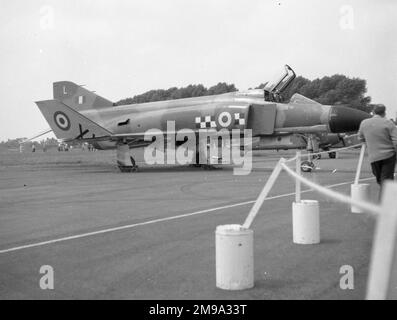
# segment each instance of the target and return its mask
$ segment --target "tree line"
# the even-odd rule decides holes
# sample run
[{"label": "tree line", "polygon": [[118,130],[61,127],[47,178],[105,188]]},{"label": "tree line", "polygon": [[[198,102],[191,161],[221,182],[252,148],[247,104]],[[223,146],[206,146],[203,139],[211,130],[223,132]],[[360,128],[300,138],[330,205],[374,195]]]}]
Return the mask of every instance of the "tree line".
[{"label": "tree line", "polygon": [[[46,138],[48,139],[37,141],[25,143],[27,147],[30,148],[33,143],[36,147],[42,148],[45,146],[47,147],[58,146],[58,140],[55,138]],[[20,143],[27,139],[28,138],[18,138],[14,139],[9,139],[6,141],[1,141],[0,144],[0,149],[19,149]]]},{"label": "tree line", "polygon": [[[284,98],[287,103],[294,93],[301,94],[322,104],[333,105],[343,105],[369,112],[372,110],[375,105],[370,103],[372,98],[366,95],[366,80],[358,78],[350,78],[343,75],[338,74],[331,76],[325,76],[319,79],[310,80],[299,75],[286,90],[284,93]],[[219,94],[238,91],[234,84],[229,84],[221,82],[216,85],[209,88],[208,89],[201,84],[193,85],[188,85],[187,87],[151,90],[142,94],[136,95],[131,98],[122,99],[115,103],[116,106],[129,104],[168,100]],[[255,88],[264,88],[265,84],[261,84]]]},{"label": "tree line", "polygon": [[115,103],[116,106],[129,104],[150,102],[159,101],[178,99],[203,96],[215,95],[224,93],[237,91],[237,90],[234,84],[228,84],[224,82],[219,82],[218,84],[213,86],[209,88],[204,87],[202,84],[194,85],[189,85],[186,87],[176,88],[178,87],[172,87],[168,89],[163,89],[151,90],[139,95],[136,95],[131,98],[123,99]]}]

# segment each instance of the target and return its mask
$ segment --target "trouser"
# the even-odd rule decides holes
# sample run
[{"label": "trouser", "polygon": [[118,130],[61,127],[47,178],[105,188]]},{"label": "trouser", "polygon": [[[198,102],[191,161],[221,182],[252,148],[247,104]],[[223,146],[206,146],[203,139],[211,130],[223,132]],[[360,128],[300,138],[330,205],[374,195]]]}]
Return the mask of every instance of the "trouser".
[{"label": "trouser", "polygon": [[386,180],[393,180],[394,178],[394,173],[396,162],[396,155],[393,155],[392,157],[374,162],[372,163],[371,164],[372,171],[376,178],[377,183],[382,187],[383,182]]}]

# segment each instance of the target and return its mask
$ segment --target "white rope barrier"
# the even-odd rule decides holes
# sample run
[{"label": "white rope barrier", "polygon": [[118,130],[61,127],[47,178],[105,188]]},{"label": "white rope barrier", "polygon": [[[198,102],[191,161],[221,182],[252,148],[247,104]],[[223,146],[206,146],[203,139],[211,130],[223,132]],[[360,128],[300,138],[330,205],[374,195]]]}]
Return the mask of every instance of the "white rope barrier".
[{"label": "white rope barrier", "polygon": [[[295,179],[296,204],[302,204],[301,197],[301,183],[315,191],[323,195],[334,199],[342,203],[353,205],[367,213],[374,215],[377,219],[376,229],[369,273],[366,299],[384,299],[388,298],[397,299],[397,270],[392,268],[397,268],[397,207],[394,199],[397,192],[397,183],[389,182],[385,183],[384,192],[381,206],[368,202],[363,199],[358,199],[337,192],[315,183],[306,178],[301,175],[301,151],[298,150],[295,157],[287,160],[282,157],[278,162],[248,215],[243,225],[241,230],[249,229],[252,223],[282,170]],[[355,148],[361,145],[361,149],[354,182],[354,186],[358,186],[366,147],[364,143],[335,150],[337,151]],[[287,164],[295,160],[296,170],[291,169]],[[309,159],[314,154],[308,154]]]},{"label": "white rope barrier", "polygon": [[284,163],[281,163],[282,168],[291,176],[307,186],[320,193],[326,196],[333,198],[338,201],[348,204],[352,204],[367,212],[372,214],[377,215],[381,213],[381,207],[377,205],[368,202],[358,201],[354,200],[347,196],[342,194],[326,188],[315,183],[301,176],[296,173]]},{"label": "white rope barrier", "polygon": [[334,152],[344,151],[345,150],[358,148],[358,147],[364,144],[360,143],[358,144],[346,147],[344,147],[336,149],[325,151],[318,152],[316,153],[311,153],[303,154],[302,157],[312,157],[314,155],[329,154],[327,153]]},{"label": "white rope barrier", "polygon": [[250,211],[243,225],[243,228],[248,229],[251,225],[258,212],[266,198],[268,194],[272,188],[279,175],[282,170],[281,162],[282,163],[286,161],[286,160],[282,158],[281,158],[274,169],[268,180]]},{"label": "white rope barrier", "polygon": [[[296,156],[289,159],[281,158],[277,164],[268,180],[250,211],[242,227],[248,229],[251,225],[266,198],[268,194],[271,190],[283,168],[291,177],[295,178],[296,184],[295,186],[296,190],[296,202],[300,201],[301,186],[300,183],[302,183],[322,194],[333,198],[338,201],[355,206],[369,213],[376,215],[380,213],[380,207],[371,203],[363,201],[358,201],[347,196],[321,186],[301,176],[300,171],[301,158],[302,156],[300,151],[298,149]],[[356,174],[356,178],[359,177],[363,160],[365,149],[365,144],[358,144],[353,146],[337,149],[335,151],[345,150],[362,146],[360,156],[360,158]],[[296,173],[286,165],[291,162],[296,160]]]}]

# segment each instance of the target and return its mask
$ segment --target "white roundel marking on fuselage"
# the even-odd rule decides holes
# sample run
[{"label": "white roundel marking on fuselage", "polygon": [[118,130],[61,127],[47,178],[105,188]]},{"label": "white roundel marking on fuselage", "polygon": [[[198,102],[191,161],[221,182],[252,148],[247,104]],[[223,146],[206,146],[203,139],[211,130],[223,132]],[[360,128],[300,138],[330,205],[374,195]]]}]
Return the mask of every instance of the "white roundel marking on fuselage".
[{"label": "white roundel marking on fuselage", "polygon": [[57,126],[61,129],[64,130],[68,130],[70,127],[70,121],[68,117],[62,112],[57,112],[54,118],[55,121]]},{"label": "white roundel marking on fuselage", "polygon": [[221,112],[218,117],[218,123],[221,125],[219,126],[225,127],[223,128],[229,127],[232,122],[232,117],[230,113],[226,111],[222,112]]}]

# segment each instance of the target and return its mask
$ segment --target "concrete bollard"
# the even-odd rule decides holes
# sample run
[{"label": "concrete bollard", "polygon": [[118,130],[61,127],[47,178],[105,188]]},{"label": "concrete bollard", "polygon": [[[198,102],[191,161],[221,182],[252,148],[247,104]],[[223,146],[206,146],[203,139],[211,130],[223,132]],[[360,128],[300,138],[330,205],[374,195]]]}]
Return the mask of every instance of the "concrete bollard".
[{"label": "concrete bollard", "polygon": [[253,231],[250,229],[246,229],[239,225],[224,225],[216,227],[216,286],[221,289],[228,290],[240,290],[252,288],[254,284],[253,251]]},{"label": "concrete bollard", "polygon": [[293,204],[293,242],[297,244],[318,244],[320,241],[319,209],[319,202],[315,200],[303,200],[297,203],[295,201]]},{"label": "concrete bollard", "polygon": [[[351,187],[351,195],[352,199],[359,201],[368,201],[370,193],[370,185],[368,184],[352,184]],[[357,207],[353,205],[351,205],[351,212],[354,213],[363,213],[364,211]]]}]

